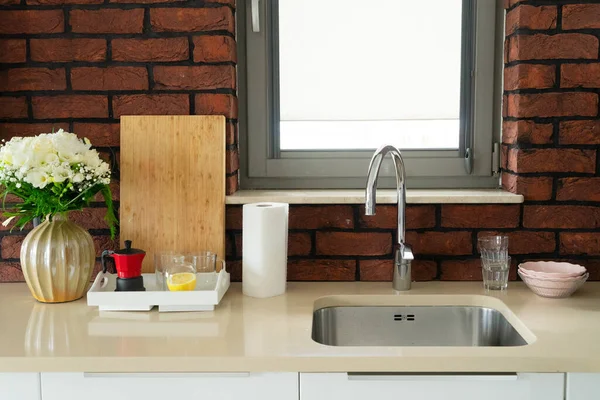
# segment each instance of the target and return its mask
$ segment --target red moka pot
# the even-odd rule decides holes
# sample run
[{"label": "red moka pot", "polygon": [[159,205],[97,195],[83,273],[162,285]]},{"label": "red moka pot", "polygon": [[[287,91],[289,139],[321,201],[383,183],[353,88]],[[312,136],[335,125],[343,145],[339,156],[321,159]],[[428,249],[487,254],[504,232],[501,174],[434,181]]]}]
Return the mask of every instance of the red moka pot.
[{"label": "red moka pot", "polygon": [[101,261],[104,274],[108,272],[108,257],[112,258],[118,278],[116,291],[141,291],[145,290],[143,285],[142,272],[142,262],[146,254],[145,250],[131,248],[132,243],[131,240],[125,240],[125,249],[121,249],[116,251],[106,250],[102,252]]}]

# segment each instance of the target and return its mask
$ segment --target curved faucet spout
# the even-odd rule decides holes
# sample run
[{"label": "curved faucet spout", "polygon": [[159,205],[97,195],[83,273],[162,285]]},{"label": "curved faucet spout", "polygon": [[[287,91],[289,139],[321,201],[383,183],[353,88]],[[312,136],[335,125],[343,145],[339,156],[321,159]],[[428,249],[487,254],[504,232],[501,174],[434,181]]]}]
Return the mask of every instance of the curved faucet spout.
[{"label": "curved faucet spout", "polygon": [[376,189],[378,176],[380,167],[383,160],[388,153],[391,154],[394,163],[396,175],[396,179],[398,218],[398,231],[397,235],[398,239],[399,247],[395,255],[393,275],[393,288],[398,291],[403,291],[411,289],[411,262],[414,258],[411,248],[405,242],[405,212],[406,200],[405,177],[405,170],[403,160],[400,151],[395,147],[390,145],[386,145],[379,148],[372,157],[369,168],[366,188],[365,215],[374,215],[376,206]]},{"label": "curved faucet spout", "polygon": [[365,215],[375,215],[376,207],[376,188],[379,171],[383,160],[388,153],[391,154],[394,163],[396,175],[397,202],[398,210],[398,242],[402,247],[405,243],[405,210],[406,200],[405,177],[405,169],[402,157],[400,151],[395,147],[391,145],[384,145],[375,152],[372,158],[369,166],[366,189]]}]

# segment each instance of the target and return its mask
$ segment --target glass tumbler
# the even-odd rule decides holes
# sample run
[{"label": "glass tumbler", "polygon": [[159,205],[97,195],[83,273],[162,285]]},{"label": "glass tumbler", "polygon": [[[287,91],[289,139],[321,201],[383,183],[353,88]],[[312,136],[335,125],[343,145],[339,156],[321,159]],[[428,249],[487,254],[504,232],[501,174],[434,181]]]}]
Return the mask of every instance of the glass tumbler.
[{"label": "glass tumbler", "polygon": [[186,261],[192,263],[196,269],[198,273],[205,273],[220,272],[223,267],[224,269],[224,261],[216,258],[218,254],[207,251],[201,251],[203,252],[188,253],[185,257]]},{"label": "glass tumbler", "polygon": [[482,266],[483,285],[486,290],[505,290],[507,289],[511,257],[506,257],[505,259],[489,258],[481,256]]},{"label": "glass tumbler", "polygon": [[508,259],[508,250],[509,240],[508,236],[495,235],[493,236],[483,236],[478,239],[478,249],[481,254],[482,260],[483,258],[500,261]]},{"label": "glass tumbler", "polygon": [[166,283],[166,272],[169,267],[173,265],[180,264],[185,262],[185,257],[183,254],[173,251],[164,251],[155,253],[154,257],[155,277],[156,277],[157,289],[164,291],[168,290]]}]

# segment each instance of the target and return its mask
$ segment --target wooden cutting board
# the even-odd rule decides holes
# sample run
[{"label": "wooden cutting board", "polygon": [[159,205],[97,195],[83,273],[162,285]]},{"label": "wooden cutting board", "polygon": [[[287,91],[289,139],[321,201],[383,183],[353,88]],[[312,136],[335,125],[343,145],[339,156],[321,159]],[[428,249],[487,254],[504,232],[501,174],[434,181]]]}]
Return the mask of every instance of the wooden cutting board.
[{"label": "wooden cutting board", "polygon": [[122,116],[120,126],[121,130],[120,165],[121,174],[120,187],[120,233],[121,245],[126,240],[132,240],[134,247],[147,251],[143,266],[143,272],[154,272],[154,252],[168,250],[187,252],[206,250],[216,252],[221,260],[225,255],[225,136],[226,124],[224,116]]}]

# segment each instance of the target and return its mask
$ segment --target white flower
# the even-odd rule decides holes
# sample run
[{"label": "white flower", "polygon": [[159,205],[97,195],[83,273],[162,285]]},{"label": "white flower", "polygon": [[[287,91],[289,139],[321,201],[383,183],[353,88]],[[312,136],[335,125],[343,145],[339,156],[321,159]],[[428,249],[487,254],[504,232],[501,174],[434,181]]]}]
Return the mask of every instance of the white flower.
[{"label": "white flower", "polygon": [[37,169],[31,171],[25,176],[25,181],[37,188],[44,188],[49,182],[49,176],[45,172]]}]

